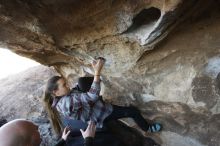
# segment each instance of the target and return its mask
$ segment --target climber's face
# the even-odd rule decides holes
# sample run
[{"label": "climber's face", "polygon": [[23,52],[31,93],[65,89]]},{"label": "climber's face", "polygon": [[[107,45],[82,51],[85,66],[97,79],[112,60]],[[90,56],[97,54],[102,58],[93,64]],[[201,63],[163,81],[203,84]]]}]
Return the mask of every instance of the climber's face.
[{"label": "climber's face", "polygon": [[64,79],[62,78],[57,81],[58,89],[53,92],[56,96],[62,96],[67,95],[70,91],[70,89],[68,85]]}]

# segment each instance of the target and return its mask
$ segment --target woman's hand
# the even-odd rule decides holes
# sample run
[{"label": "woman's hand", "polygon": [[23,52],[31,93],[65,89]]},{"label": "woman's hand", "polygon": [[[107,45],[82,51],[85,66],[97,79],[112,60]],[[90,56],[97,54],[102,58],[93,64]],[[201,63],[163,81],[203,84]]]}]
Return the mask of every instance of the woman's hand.
[{"label": "woman's hand", "polygon": [[81,128],[80,130],[84,139],[88,137],[93,137],[94,139],[95,136],[96,126],[94,122],[90,121],[89,120],[89,124],[86,130],[87,131],[83,131]]},{"label": "woman's hand", "polygon": [[62,139],[66,141],[68,136],[69,135],[71,131],[70,132],[70,127],[66,126],[68,127],[65,127],[65,128],[62,135]]},{"label": "woman's hand", "polygon": [[92,64],[92,66],[95,72],[95,75],[100,75],[102,69],[105,62],[105,59],[101,57],[98,57],[98,59],[93,61]]}]

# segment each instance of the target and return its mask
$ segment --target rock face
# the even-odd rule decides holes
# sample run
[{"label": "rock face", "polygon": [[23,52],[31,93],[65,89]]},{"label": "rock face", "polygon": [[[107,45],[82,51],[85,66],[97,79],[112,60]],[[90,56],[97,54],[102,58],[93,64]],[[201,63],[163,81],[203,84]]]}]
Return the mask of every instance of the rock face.
[{"label": "rock face", "polygon": [[50,76],[57,74],[54,69],[43,66],[38,66],[29,69],[18,74],[12,75],[0,80],[1,83],[0,88],[0,126],[8,121],[15,119],[27,119],[32,121],[39,126],[39,130],[41,134],[43,142],[41,146],[47,146],[54,143],[56,138],[52,136],[52,133],[50,124],[45,111],[42,105],[41,100],[43,96],[45,86],[47,81]]},{"label": "rock face", "polygon": [[[47,79],[52,76],[57,74],[55,70],[51,68],[43,66],[36,67],[29,68],[29,69],[18,74],[12,75],[0,80],[1,83],[0,88],[0,104],[1,102],[0,111],[1,115],[0,116],[0,127],[10,121],[16,119],[26,119],[31,121],[38,125],[42,141],[40,146],[49,146],[54,145],[58,141],[58,137],[54,134],[48,118],[47,114],[42,105],[43,95]],[[118,121],[108,124],[108,128],[110,133],[106,133],[107,135],[112,137],[111,133],[121,142],[127,146],[134,146],[132,145],[141,146],[145,146],[143,145],[152,146],[157,146],[157,143],[151,138],[147,138],[143,137],[140,132]],[[101,137],[103,133],[96,134],[99,138],[96,140],[99,141]],[[127,141],[127,138],[131,139],[131,141]],[[116,139],[115,144],[116,145],[118,141]],[[70,146],[72,142],[68,142]]]},{"label": "rock face", "polygon": [[159,136],[164,146],[168,145],[189,146],[187,145],[200,146],[218,146],[220,142],[220,101],[219,90],[216,84],[216,77],[220,70],[220,0],[214,0],[207,1],[203,0],[154,0],[96,0],[92,1],[86,0],[72,0],[54,1],[46,0],[42,1],[26,0],[9,0],[5,1],[0,1],[0,46],[7,48],[20,55],[28,57],[48,66],[54,66],[59,73],[70,80],[76,78],[82,68],[90,73],[92,68],[88,65],[92,58],[99,56],[105,57],[107,61],[103,71],[103,91],[105,99],[115,104],[125,105],[132,104],[137,105],[142,111],[145,117],[160,121],[164,124],[164,131]]},{"label": "rock face", "polygon": [[43,96],[44,91],[46,83],[49,77],[57,73],[53,70],[47,67],[43,66],[37,66],[39,67],[34,67],[27,70],[18,74],[13,75],[2,79],[0,81],[1,82],[0,89],[0,100],[1,106],[0,104],[1,117],[5,117],[8,120],[12,120],[16,118],[26,118],[37,117],[41,115],[44,111],[44,110],[40,102]]}]

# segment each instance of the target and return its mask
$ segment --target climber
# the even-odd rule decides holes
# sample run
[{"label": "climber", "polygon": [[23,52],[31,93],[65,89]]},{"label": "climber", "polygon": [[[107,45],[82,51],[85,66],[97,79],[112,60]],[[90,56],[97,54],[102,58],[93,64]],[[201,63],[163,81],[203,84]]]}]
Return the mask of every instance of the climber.
[{"label": "climber", "polygon": [[61,115],[65,117],[69,117],[76,120],[81,120],[84,122],[91,120],[96,124],[97,128],[102,128],[104,124],[108,123],[109,121],[116,120],[121,118],[130,117],[134,119],[134,120],[141,129],[146,132],[157,132],[162,129],[162,125],[158,123],[149,123],[143,118],[138,109],[132,106],[126,107],[119,106],[106,103],[100,99],[100,74],[105,61],[104,58],[99,57],[99,59],[93,61],[92,66],[95,72],[93,81],[90,89],[86,92],[80,92],[73,89],[71,91],[64,78],[60,76],[54,76],[48,80],[45,92],[44,102],[53,126],[55,131],[60,134],[62,128],[62,124],[60,116]]},{"label": "climber", "polygon": [[[14,120],[6,124],[0,128],[0,146],[40,146],[41,140],[40,135],[38,130],[38,126],[33,123],[30,121],[19,119],[15,120]],[[95,125],[93,122],[89,122],[89,124],[86,130],[85,131],[81,130],[82,135],[84,139],[84,146],[92,146],[93,144],[93,139],[95,135],[96,126]],[[55,146],[65,146],[67,138],[70,133],[70,130],[66,127],[63,132],[62,137],[59,141]]]}]

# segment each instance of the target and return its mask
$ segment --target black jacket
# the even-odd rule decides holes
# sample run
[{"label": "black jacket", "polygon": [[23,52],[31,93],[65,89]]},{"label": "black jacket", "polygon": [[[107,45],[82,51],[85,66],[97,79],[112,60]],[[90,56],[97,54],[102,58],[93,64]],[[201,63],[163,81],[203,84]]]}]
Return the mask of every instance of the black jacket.
[{"label": "black jacket", "polygon": [[[88,137],[86,138],[85,138],[84,142],[84,146],[93,146],[93,138],[92,137]],[[60,139],[55,146],[65,146],[66,145],[66,141],[62,139]]]}]

